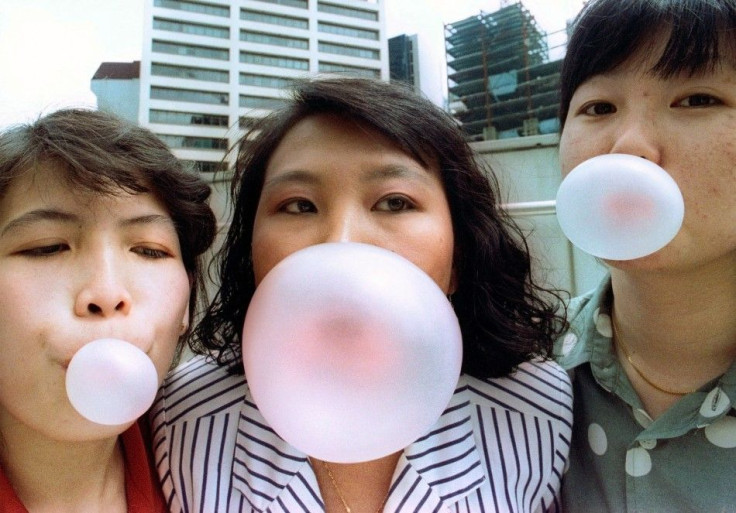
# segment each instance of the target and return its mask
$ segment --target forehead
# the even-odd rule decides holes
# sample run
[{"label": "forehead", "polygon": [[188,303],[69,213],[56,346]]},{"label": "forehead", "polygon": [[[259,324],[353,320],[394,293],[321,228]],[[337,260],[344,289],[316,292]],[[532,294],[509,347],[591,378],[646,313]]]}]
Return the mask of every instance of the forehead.
[{"label": "forehead", "polygon": [[295,166],[300,159],[326,162],[335,159],[333,153],[339,153],[342,159],[350,159],[346,164],[359,160],[371,158],[390,157],[410,161],[415,165],[429,172],[435,171],[439,168],[435,156],[416,158],[408,151],[401,147],[398,141],[391,138],[369,123],[334,114],[315,114],[302,119],[289,129],[275,148],[267,162],[266,174],[278,168]]},{"label": "forehead", "polygon": [[40,204],[61,203],[71,206],[78,207],[107,201],[116,202],[136,196],[142,196],[132,191],[127,191],[122,187],[103,177],[97,176],[95,180],[86,180],[85,174],[73,173],[65,165],[50,161],[43,161],[32,167],[20,170],[14,178],[8,182],[0,195],[0,209],[5,215],[10,211],[28,208],[32,204]]}]

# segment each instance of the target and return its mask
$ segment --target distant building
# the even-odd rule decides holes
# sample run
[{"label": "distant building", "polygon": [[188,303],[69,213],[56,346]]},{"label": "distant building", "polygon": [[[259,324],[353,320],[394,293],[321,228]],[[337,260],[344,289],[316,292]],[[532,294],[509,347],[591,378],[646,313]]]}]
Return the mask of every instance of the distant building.
[{"label": "distant building", "polygon": [[110,62],[102,63],[92,78],[91,89],[97,97],[98,109],[114,113],[137,124],[138,120],[140,97],[140,60],[131,62]]},{"label": "distant building", "polygon": [[420,91],[419,61],[418,52],[417,35],[409,35],[403,34],[388,39],[389,62],[390,78],[391,82],[404,82],[413,85],[416,91]]},{"label": "distant building", "polygon": [[559,82],[561,60],[549,61],[546,34],[540,30],[534,18],[519,1],[490,14],[485,12],[445,26],[445,38],[448,66],[448,100],[450,111],[462,124],[470,140],[506,138],[558,132]]},{"label": "distant building", "polygon": [[[384,15],[384,0],[144,0],[144,41],[139,76],[129,80],[128,85],[109,82],[117,79],[100,72],[121,67],[122,63],[103,63],[92,81],[92,89],[98,97],[98,106],[127,116],[137,107],[137,123],[154,131],[168,144],[179,158],[193,162],[203,173],[223,168],[222,160],[252,120],[262,116],[281,105],[289,80],[315,73],[334,73],[362,75],[388,79],[388,54]],[[133,85],[136,79],[138,83],[138,98],[123,100],[116,97]]]}]

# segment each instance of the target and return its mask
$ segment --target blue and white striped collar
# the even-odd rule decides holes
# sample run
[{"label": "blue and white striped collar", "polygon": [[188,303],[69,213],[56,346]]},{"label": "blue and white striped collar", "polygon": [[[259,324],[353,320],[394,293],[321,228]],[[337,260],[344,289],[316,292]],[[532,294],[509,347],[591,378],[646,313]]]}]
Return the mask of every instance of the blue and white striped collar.
[{"label": "blue and white striped collar", "polygon": [[[447,408],[430,432],[405,449],[398,462],[392,481],[389,497],[385,507],[385,511],[436,511],[446,503],[453,503],[477,489],[486,479],[473,432],[473,410],[467,396],[467,387],[461,382]],[[306,511],[312,511],[309,505],[324,509],[317,482],[306,455],[283,440],[268,426],[248,393],[241,412],[236,440],[232,478],[232,484],[257,511],[270,511],[289,510],[283,504],[297,500]]]}]

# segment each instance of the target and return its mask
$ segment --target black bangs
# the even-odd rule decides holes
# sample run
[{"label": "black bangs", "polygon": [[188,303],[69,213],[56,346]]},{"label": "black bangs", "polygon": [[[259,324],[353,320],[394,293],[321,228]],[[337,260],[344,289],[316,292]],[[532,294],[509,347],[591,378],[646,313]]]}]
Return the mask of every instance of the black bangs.
[{"label": "black bangs", "polygon": [[[736,65],[736,0],[591,0],[576,18],[562,70],[560,117],[563,127],[572,96],[575,90],[590,77],[613,70],[639,52],[662,47],[660,58],[650,71],[661,78],[667,78],[684,73],[692,75],[713,70],[722,59],[727,59]],[[660,35],[666,38],[666,43],[661,47],[656,38]]]}]

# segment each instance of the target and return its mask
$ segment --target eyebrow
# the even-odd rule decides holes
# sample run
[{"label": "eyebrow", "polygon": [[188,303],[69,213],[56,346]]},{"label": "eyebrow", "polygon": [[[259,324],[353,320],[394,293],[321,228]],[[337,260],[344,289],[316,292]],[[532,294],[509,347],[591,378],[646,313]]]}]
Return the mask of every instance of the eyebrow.
[{"label": "eyebrow", "polygon": [[[0,234],[1,237],[8,233],[32,224],[44,221],[59,222],[66,224],[80,223],[80,217],[74,214],[60,210],[50,209],[37,209],[25,213],[14,219],[4,226]],[[151,214],[124,219],[119,223],[121,227],[152,224],[163,224],[169,226],[175,230],[175,224],[169,216],[160,214]]]},{"label": "eyebrow", "polygon": [[[361,177],[361,181],[368,182],[383,180],[393,178],[417,178],[425,182],[430,182],[429,172],[421,172],[406,166],[392,164],[372,169]],[[263,187],[264,190],[285,183],[319,184],[320,180],[318,176],[306,170],[298,170],[298,169],[279,174],[266,180]]]},{"label": "eyebrow", "polygon": [[74,223],[79,221],[78,216],[64,211],[51,209],[37,209],[25,213],[7,223],[3,228],[0,235],[3,236],[10,232],[14,231],[31,224],[43,221],[49,221],[60,222],[68,224]]},{"label": "eyebrow", "polygon": [[380,167],[372,170],[362,177],[362,181],[367,182],[393,178],[417,178],[423,181],[430,182],[429,171],[419,172],[418,170],[408,167],[400,165],[387,165],[389,166]]},{"label": "eyebrow", "polygon": [[166,225],[174,229],[176,228],[175,224],[172,218],[166,215],[160,214],[151,214],[147,215],[139,216],[122,220],[120,224],[123,227],[136,225],[157,224],[161,224]]}]

